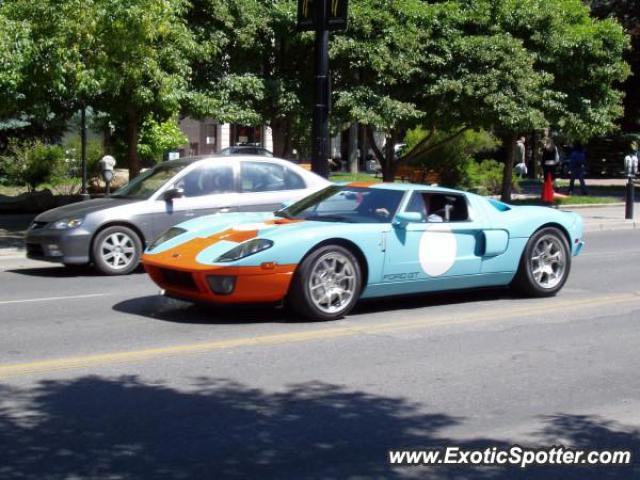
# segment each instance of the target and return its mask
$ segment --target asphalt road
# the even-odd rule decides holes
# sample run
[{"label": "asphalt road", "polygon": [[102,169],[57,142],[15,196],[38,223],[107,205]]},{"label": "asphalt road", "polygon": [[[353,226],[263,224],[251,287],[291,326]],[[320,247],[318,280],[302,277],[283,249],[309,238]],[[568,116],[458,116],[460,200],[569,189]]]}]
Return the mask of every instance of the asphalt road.
[{"label": "asphalt road", "polygon": [[[0,259],[0,479],[137,478],[326,478],[583,479],[640,478],[640,232],[635,230],[589,234],[585,253],[575,261],[569,283],[557,298],[542,300],[521,299],[503,290],[423,296],[363,304],[345,320],[331,323],[302,323],[280,310],[267,308],[210,309],[164,299],[142,272],[120,279],[19,259]],[[631,467],[535,467],[530,469],[474,467],[391,468],[386,461],[388,448],[509,446],[514,443],[538,447],[562,444],[578,448],[621,448],[633,450],[636,462]]]}]

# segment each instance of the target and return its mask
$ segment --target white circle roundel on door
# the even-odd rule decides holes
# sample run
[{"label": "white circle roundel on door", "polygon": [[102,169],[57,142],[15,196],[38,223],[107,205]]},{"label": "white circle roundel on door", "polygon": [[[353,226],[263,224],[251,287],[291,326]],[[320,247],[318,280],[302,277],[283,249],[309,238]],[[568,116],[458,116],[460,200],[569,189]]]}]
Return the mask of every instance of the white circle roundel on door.
[{"label": "white circle roundel on door", "polygon": [[457,245],[456,238],[449,227],[441,225],[435,225],[428,228],[421,236],[419,247],[419,258],[421,266],[424,272],[431,277],[435,277],[443,275],[451,269],[455,262],[457,254]]}]

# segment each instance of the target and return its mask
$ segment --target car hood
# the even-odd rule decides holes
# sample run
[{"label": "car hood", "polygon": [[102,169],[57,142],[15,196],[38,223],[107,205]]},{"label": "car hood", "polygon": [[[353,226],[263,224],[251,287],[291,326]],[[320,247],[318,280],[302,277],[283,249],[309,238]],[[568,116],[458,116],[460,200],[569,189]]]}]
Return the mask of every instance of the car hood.
[{"label": "car hood", "polygon": [[51,222],[66,218],[76,218],[83,217],[90,213],[116,207],[138,201],[138,200],[115,198],[102,198],[100,199],[94,199],[71,204],[55,208],[47,211],[37,216],[34,221],[43,222]]}]

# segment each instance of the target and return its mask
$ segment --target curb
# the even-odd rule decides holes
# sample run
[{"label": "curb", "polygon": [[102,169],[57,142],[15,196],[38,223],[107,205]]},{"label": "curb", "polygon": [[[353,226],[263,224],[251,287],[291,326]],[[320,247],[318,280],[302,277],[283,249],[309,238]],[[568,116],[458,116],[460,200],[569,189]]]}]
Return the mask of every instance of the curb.
[{"label": "curb", "polygon": [[635,220],[630,220],[628,221],[622,221],[607,223],[584,223],[584,232],[591,232],[589,233],[597,232],[610,231],[629,230],[640,229],[640,222]]},{"label": "curb", "polygon": [[615,203],[607,203],[585,204],[565,204],[557,205],[556,208],[561,209],[580,209],[595,208],[618,207],[624,207],[626,204],[623,202],[617,202]]}]

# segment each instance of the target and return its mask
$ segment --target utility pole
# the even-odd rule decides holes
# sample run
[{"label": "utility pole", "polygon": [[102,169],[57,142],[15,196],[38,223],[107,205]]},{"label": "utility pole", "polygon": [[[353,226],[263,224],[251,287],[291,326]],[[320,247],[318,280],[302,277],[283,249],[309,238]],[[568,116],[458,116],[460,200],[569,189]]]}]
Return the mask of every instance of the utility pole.
[{"label": "utility pole", "polygon": [[87,189],[87,138],[86,115],[86,106],[83,101],[81,108],[81,119],[80,124],[81,132],[81,161],[82,179],[82,183],[80,195],[82,199],[88,199],[89,195]]},{"label": "utility pole", "polygon": [[298,0],[298,29],[302,31],[315,31],[315,67],[314,100],[312,134],[312,156],[311,163],[312,171],[326,178],[329,176],[329,121],[330,99],[329,60],[329,31],[347,29],[348,0]]},{"label": "utility pole", "polygon": [[327,0],[316,0],[316,6],[315,57],[315,80],[313,121],[312,132],[313,144],[311,170],[327,179],[329,175],[328,155],[329,147],[329,98],[330,94],[329,75],[329,57],[328,53],[329,43],[329,32],[327,22]]}]

